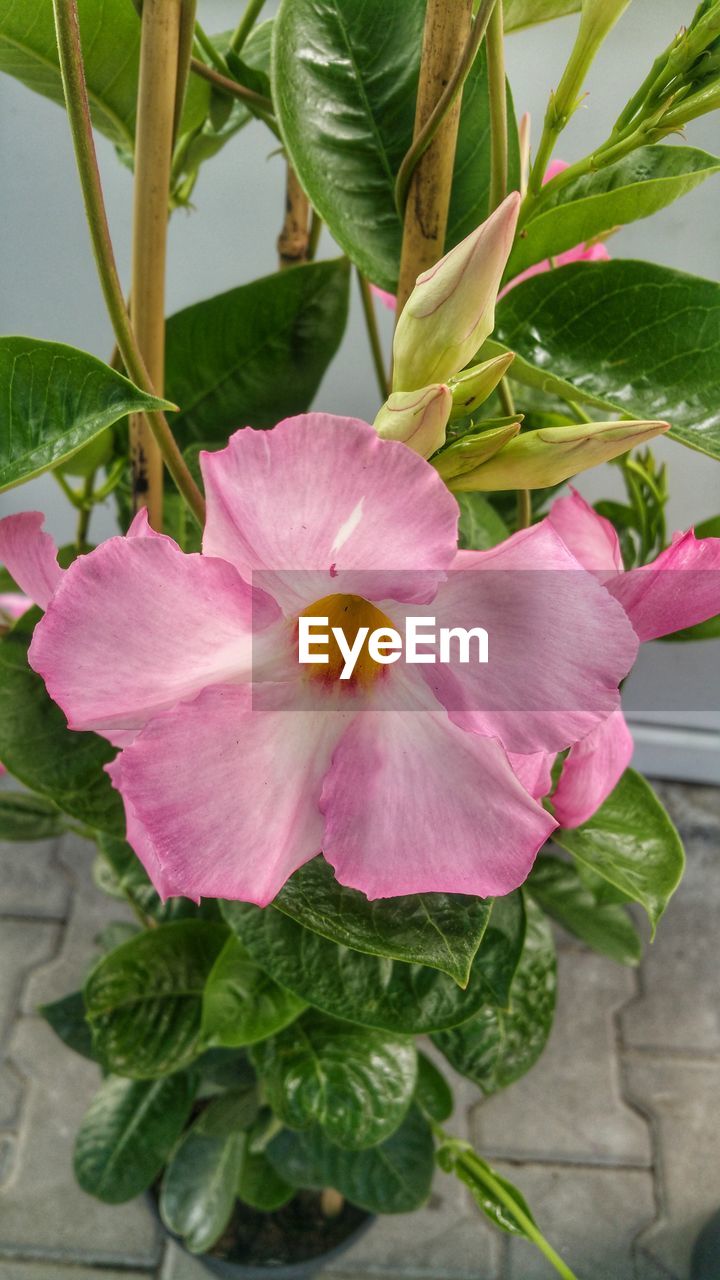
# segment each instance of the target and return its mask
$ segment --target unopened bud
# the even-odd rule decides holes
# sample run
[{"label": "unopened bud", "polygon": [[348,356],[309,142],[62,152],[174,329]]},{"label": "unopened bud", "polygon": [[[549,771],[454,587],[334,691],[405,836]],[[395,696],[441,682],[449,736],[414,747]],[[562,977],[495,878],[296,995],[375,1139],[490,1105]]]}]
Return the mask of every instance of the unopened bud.
[{"label": "unopened bud", "polygon": [[449,488],[459,491],[486,491],[545,488],[561,483],[582,471],[614,458],[668,430],[669,424],[658,421],[629,421],[625,422],[582,423],[577,425],[545,428],[524,433],[511,440],[502,450],[476,469],[450,480]]},{"label": "unopened bud", "polygon": [[520,194],[514,191],[486,221],[426,272],[420,275],[398,321],[393,346],[393,391],[407,391],[434,383],[445,382],[465,366],[493,330],[495,322],[495,304],[500,283],[512,246],[520,204]]},{"label": "unopened bud", "polygon": [[503,377],[515,357],[513,352],[507,352],[463,371],[449,381],[449,385],[452,395],[451,420],[469,416],[488,399]]},{"label": "unopened bud", "polygon": [[382,439],[399,440],[427,459],[445,443],[446,429],[452,406],[452,395],[449,387],[443,384],[434,384],[417,391],[392,393],[380,410],[373,424]]},{"label": "unopened bud", "polygon": [[520,432],[520,422],[513,422],[478,433],[466,436],[452,443],[433,460],[433,464],[441,476],[452,488],[461,487],[454,484],[455,479],[469,473],[473,473],[506,446]]}]

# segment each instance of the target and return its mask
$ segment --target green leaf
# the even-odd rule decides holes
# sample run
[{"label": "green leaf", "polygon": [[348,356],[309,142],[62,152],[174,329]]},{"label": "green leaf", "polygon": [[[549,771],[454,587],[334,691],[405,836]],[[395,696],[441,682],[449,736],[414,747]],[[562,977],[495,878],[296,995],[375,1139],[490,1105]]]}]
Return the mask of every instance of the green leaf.
[{"label": "green leaf", "polygon": [[490,917],[492,903],[465,895],[425,894],[370,901],[360,892],[339,884],[330,865],[320,855],[301,867],[284,886],[273,905],[299,923],[326,938],[364,953],[430,966],[448,974],[463,988],[467,985],[474,958],[481,943]]},{"label": "green leaf", "polygon": [[171,407],[170,403],[148,395],[94,356],[62,344],[21,337],[0,337],[0,491],[25,481],[73,455],[110,425],[132,412]]},{"label": "green leaf", "polygon": [[257,280],[189,307],[168,319],[166,388],[183,410],[173,421],[173,430],[183,448],[193,441],[225,445],[228,433],[244,425],[263,428],[274,426],[282,418],[306,411],[340,342],[346,324],[349,290],[349,264],[342,260],[307,264]]},{"label": "green leaf", "polygon": [[97,840],[101,855],[98,862],[96,880],[101,889],[112,896],[120,898],[130,897],[137,908],[145,915],[161,923],[179,919],[196,918],[199,914],[204,918],[219,919],[219,913],[214,900],[204,900],[198,905],[188,898],[172,897],[162,901],[152,884],[138,856],[127,842],[121,838],[101,833]]},{"label": "green leaf", "polygon": [[240,1171],[236,1191],[238,1198],[246,1204],[263,1212],[270,1212],[283,1206],[295,1195],[295,1188],[278,1173],[263,1152],[252,1152],[252,1135],[248,1134],[244,1137]]},{"label": "green leaf", "polygon": [[291,1129],[305,1130],[317,1125],[324,1130],[329,1140],[344,1149],[358,1150],[379,1144],[398,1128],[412,1101],[417,1075],[417,1056],[413,1041],[381,1031],[336,1021],[313,1011],[276,1036],[257,1045],[250,1054],[268,1102],[281,1121]]},{"label": "green leaf", "polygon": [[[93,124],[125,153],[133,151],[138,85],[140,25],[137,13],[131,0],[77,0],[86,76]],[[19,0],[2,6],[0,10],[0,70],[15,77],[32,90],[62,105],[64,98],[57,52],[52,0],[33,0],[28,4]],[[195,126],[204,116],[208,99],[208,86],[191,76],[182,122],[182,130]]]},{"label": "green leaf", "polygon": [[553,839],[579,862],[642,905],[649,917],[653,932],[681,878],[684,867],[684,853],[680,838],[666,811],[648,783],[632,769],[628,769],[609,797],[589,821],[579,827],[553,832]]},{"label": "green leaf", "polygon": [[225,1099],[220,1099],[208,1107],[188,1131],[174,1152],[163,1177],[160,1199],[160,1210],[163,1221],[170,1231],[182,1237],[186,1248],[195,1254],[208,1251],[226,1228],[233,1209],[241,1167],[244,1139],[243,1128],[217,1124],[213,1112],[218,1105],[223,1106]]},{"label": "green leaf", "polygon": [[692,190],[706,179],[720,171],[720,160],[702,151],[687,147],[658,145],[640,148],[615,164],[578,178],[554,194],[551,186],[541,195],[537,213],[533,214],[517,240],[508,264],[506,276],[513,278],[532,265],[589,241],[602,233],[652,215]]},{"label": "green leaf", "polygon": [[504,22],[506,32],[519,29],[577,12],[581,9],[582,0],[503,0]]},{"label": "green leaf", "polygon": [[512,1212],[512,1205],[535,1226],[531,1211],[520,1191],[511,1183],[499,1174],[466,1143],[456,1139],[449,1139],[437,1151],[437,1163],[444,1172],[455,1176],[467,1186],[478,1206],[494,1225],[510,1234],[526,1237],[526,1233]]},{"label": "green leaf", "polygon": [[446,1121],[450,1116],[454,1108],[453,1094],[445,1078],[432,1061],[423,1053],[418,1050],[418,1074],[414,1098],[416,1105],[429,1120],[439,1123]]},{"label": "green leaf", "polygon": [[[402,228],[394,197],[395,176],[412,141],[425,0],[407,0],[390,6],[383,0],[284,0],[276,19],[273,56],[273,96],[287,152],[312,203],[328,225],[335,239],[366,276],[386,290],[396,291]],[[464,87],[446,244],[449,249],[487,217],[490,176],[490,126],[486,55],[482,46]],[[518,186],[517,130],[511,102],[508,95],[509,135],[511,140],[510,187]]]},{"label": "green leaf", "polygon": [[417,1034],[457,1024],[475,1014],[488,1000],[504,999],[522,946],[523,914],[516,894],[491,921],[475,961],[467,989],[463,991],[449,976],[429,967],[368,955],[328,941],[274,908],[260,909],[244,903],[222,903],[224,916],[255,961],[279,983],[299,997],[334,1017],[403,1034]]},{"label": "green leaf", "polygon": [[122,802],[104,770],[104,765],[114,757],[115,751],[107,742],[93,734],[69,730],[63,713],[47,694],[43,680],[28,667],[27,650],[33,627],[41,616],[39,610],[31,610],[0,642],[0,759],[10,772],[33,791],[53,802],[64,812],[82,824],[108,831],[123,831],[125,823]]},{"label": "green leaf", "polygon": [[135,1078],[153,1078],[177,1070],[191,1062],[199,1053],[203,987],[227,936],[227,930],[220,924],[199,920],[184,920],[165,924],[136,936],[99,961],[86,980],[84,994],[88,1019],[92,1027],[95,1052],[108,1069]]},{"label": "green leaf", "polygon": [[414,1106],[398,1130],[380,1146],[360,1151],[346,1151],[332,1144],[320,1130],[298,1134],[284,1129],[267,1147],[267,1157],[279,1173],[296,1187],[333,1187],[354,1204],[371,1212],[385,1214],[411,1212],[424,1203],[430,1192],[434,1162],[433,1140],[428,1123]]},{"label": "green leaf", "polygon": [[[636,418],[663,418],[671,423],[670,436],[692,448],[720,459],[720,284],[646,262],[620,261],[572,265],[533,277],[511,291],[498,306],[497,338],[539,369],[547,369],[573,385],[575,400],[581,391]],[[514,364],[511,376],[519,376]]]},{"label": "green leaf", "polygon": [[62,816],[55,805],[42,797],[19,792],[3,791],[0,795],[0,840],[13,841],[37,841],[56,837],[66,829]]},{"label": "green leaf", "polygon": [[82,1189],[106,1203],[120,1203],[131,1199],[147,1188],[160,1172],[188,1117],[195,1092],[195,1078],[189,1073],[181,1072],[165,1079],[150,1082],[136,1081],[110,1076],[104,1080],[83,1120],[76,1139],[74,1162],[75,1175]]},{"label": "green leaf", "polygon": [[252,961],[238,939],[231,935],[227,940],[210,973],[203,993],[202,1034],[204,1044],[234,1048],[250,1044],[275,1034],[297,1018],[305,1007],[304,1003],[279,985]]},{"label": "green leaf", "polygon": [[79,991],[39,1007],[38,1011],[65,1045],[80,1055],[95,1061],[91,1030],[86,1018],[83,993]]},{"label": "green leaf", "polygon": [[533,1066],[543,1050],[552,1025],[556,991],[556,967],[555,950],[550,926],[540,909],[530,899],[527,903],[527,927],[523,951],[511,988],[508,1009],[485,1008],[467,1023],[433,1036],[434,1042],[455,1069],[470,1079],[489,1095],[517,1080]]},{"label": "green leaf", "polygon": [[486,550],[497,545],[508,537],[510,532],[505,522],[481,492],[455,494],[460,510],[460,517],[458,535],[459,547],[463,549],[476,550]]},{"label": "green leaf", "polygon": [[542,855],[536,862],[526,887],[543,911],[592,948],[621,964],[637,965],[642,957],[642,941],[625,909],[621,904],[599,902],[592,890],[580,877],[574,865],[552,855]]}]

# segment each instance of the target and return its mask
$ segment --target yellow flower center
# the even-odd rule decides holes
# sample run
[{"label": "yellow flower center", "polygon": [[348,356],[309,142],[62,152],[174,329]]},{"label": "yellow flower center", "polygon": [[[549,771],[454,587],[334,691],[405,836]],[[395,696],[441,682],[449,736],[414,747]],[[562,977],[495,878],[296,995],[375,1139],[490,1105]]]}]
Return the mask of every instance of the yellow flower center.
[{"label": "yellow flower center", "polygon": [[[387,668],[370,655],[369,640],[375,631],[394,630],[393,623],[382,611],[361,596],[337,593],[321,598],[303,611],[299,618],[311,619],[327,619],[327,623],[317,623],[308,629],[309,650],[314,659],[303,664],[306,675],[311,679],[351,690],[369,687]],[[358,653],[353,655],[354,664],[350,678],[340,679],[348,664],[348,649],[353,650],[362,629],[367,629]],[[342,633],[343,650],[337,631]]]}]

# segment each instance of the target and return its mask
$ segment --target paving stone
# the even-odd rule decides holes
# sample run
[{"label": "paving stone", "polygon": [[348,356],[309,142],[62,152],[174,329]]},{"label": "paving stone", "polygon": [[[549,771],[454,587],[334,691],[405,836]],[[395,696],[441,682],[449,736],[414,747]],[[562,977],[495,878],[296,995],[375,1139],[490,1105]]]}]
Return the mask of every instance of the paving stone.
[{"label": "paving stone", "polygon": [[0,843],[0,883],[2,887],[0,914],[5,915],[61,919],[65,917],[69,903],[70,887],[67,876],[55,859],[56,841],[47,841],[30,844],[24,843]]},{"label": "paving stone", "polygon": [[559,992],[555,1023],[545,1053],[529,1074],[505,1091],[478,1103],[473,1112],[473,1140],[484,1154],[518,1159],[649,1165],[651,1161],[650,1136],[646,1122],[622,1100],[615,1058],[614,1012],[633,994],[635,974],[596,954],[575,948],[559,952]]},{"label": "paving stone", "polygon": [[31,970],[51,957],[56,951],[59,939],[59,927],[56,923],[31,921],[3,920],[0,924],[0,1045],[4,1039],[12,1021],[27,977]]},{"label": "paving stone", "polygon": [[150,1269],[158,1260],[158,1240],[155,1224],[143,1201],[107,1207],[79,1190],[72,1173],[73,1138],[100,1079],[95,1065],[58,1045],[48,1025],[38,1018],[22,1018],[15,1029],[8,1052],[27,1082],[22,1126],[11,1176],[0,1194],[0,1257],[35,1254],[45,1259]]},{"label": "paving stone", "polygon": [[149,1271],[113,1270],[70,1266],[66,1267],[53,1262],[19,1261],[0,1262],[0,1280],[148,1280]]},{"label": "paving stone", "polygon": [[[499,1163],[496,1167],[523,1192],[544,1235],[566,1264],[583,1280],[636,1280],[632,1251],[633,1239],[653,1219],[655,1208],[651,1171],[608,1168],[527,1165],[521,1168]],[[533,1245],[516,1237],[508,1241],[508,1262],[502,1280],[557,1280],[557,1272]]]},{"label": "paving stone", "polygon": [[3,1061],[0,1065],[0,1129],[13,1128],[18,1120],[23,1091],[22,1082],[12,1064]]},{"label": "paving stone", "polygon": [[627,1094],[653,1114],[657,1127],[660,1212],[657,1219],[643,1234],[638,1242],[640,1255],[645,1254],[679,1280],[686,1280],[693,1243],[704,1223],[720,1206],[720,1147],[715,1120],[720,1089],[720,1062],[685,1059],[661,1059],[651,1055],[636,1055],[626,1063]]}]

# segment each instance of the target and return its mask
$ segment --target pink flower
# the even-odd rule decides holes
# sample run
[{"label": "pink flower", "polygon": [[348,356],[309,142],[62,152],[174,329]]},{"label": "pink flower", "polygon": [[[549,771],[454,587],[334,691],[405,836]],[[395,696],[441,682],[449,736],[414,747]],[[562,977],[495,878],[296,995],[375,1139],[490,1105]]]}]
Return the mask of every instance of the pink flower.
[{"label": "pink flower", "polygon": [[[675,535],[670,546],[649,565],[624,572],[619,540],[612,524],[590,507],[576,490],[554,503],[547,520],[582,565],[600,579],[608,592],[622,605],[640,641],[648,641],[688,627],[720,613],[720,537],[697,540],[693,531]],[[620,708],[571,749],[552,800],[555,814],[562,826],[575,827],[587,821],[611,792],[632,758],[633,741]]]},{"label": "pink flower", "polygon": [[[32,643],[30,659],[73,727],[109,734],[124,747],[108,770],[125,803],[128,837],[162,895],[217,896],[267,904],[294,870],[322,850],[341,881],[375,898],[430,890],[485,895],[508,893],[526,879],[536,852],[557,824],[519,781],[508,758],[557,751],[585,737],[619,706],[618,684],[633,663],[638,642],[621,606],[578,562],[549,523],[543,521],[488,552],[456,552],[457,505],[433,467],[401,444],[379,439],[371,425],[313,413],[283,422],[272,431],[240,430],[221,452],[201,455],[208,507],[202,555],[186,555],[170,540],[136,524],[131,538],[114,537],[74,563],[55,587]],[[354,680],[340,682],[335,667],[300,667],[297,656],[298,618],[324,615],[377,625],[380,618],[402,631],[407,616],[434,615],[439,626],[486,626],[494,658],[488,665],[378,666],[364,650]],[[0,524],[0,556],[12,545],[14,577],[47,593],[53,562],[34,515],[25,516],[26,542]]]}]

